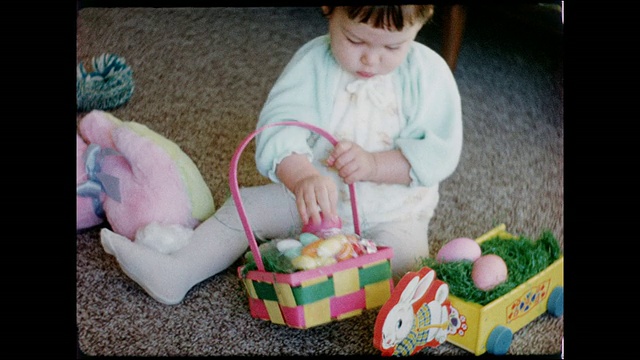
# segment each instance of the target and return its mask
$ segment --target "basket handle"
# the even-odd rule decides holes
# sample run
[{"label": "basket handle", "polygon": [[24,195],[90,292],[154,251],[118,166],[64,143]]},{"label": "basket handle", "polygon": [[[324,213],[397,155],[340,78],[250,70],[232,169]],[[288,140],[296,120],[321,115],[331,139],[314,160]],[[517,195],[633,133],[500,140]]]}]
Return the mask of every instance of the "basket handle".
[{"label": "basket handle", "polygon": [[[237,169],[240,156],[242,152],[252,139],[259,133],[268,128],[279,126],[296,126],[305,128],[313,131],[321,135],[331,142],[335,146],[338,141],[331,134],[320,128],[304,122],[294,121],[284,121],[265,125],[249,134],[240,144],[233,155],[230,165],[229,176],[229,183],[231,192],[234,200],[252,252],[258,269],[264,271],[264,266],[257,243],[247,217],[240,195],[237,174]],[[360,229],[356,201],[355,185],[350,183],[349,188],[355,234],[360,235]]]}]

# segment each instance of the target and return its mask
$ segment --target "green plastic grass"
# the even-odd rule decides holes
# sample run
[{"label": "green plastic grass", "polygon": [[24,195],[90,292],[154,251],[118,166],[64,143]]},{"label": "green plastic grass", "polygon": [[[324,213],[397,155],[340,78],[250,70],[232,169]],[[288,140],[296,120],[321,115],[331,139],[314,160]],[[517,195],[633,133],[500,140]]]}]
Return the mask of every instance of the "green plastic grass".
[{"label": "green plastic grass", "polygon": [[502,296],[548,267],[561,256],[559,243],[550,231],[544,231],[540,237],[535,241],[522,236],[511,239],[503,239],[496,237],[487,240],[480,244],[482,255],[495,254],[499,256],[505,261],[508,271],[508,277],[506,281],[489,291],[484,291],[476,288],[471,277],[473,263],[469,261],[459,261],[447,263],[440,263],[432,258],[421,258],[421,264],[435,270],[437,277],[449,285],[450,293],[466,301],[485,305]]},{"label": "green plastic grass", "polygon": [[[292,273],[297,271],[293,266],[291,262],[288,258],[278,251],[275,245],[275,242],[267,241],[259,246],[260,251],[265,271],[279,273]],[[244,256],[245,260],[245,265],[243,269],[242,275],[246,275],[248,271],[257,270],[257,266],[252,251],[247,251]]]}]

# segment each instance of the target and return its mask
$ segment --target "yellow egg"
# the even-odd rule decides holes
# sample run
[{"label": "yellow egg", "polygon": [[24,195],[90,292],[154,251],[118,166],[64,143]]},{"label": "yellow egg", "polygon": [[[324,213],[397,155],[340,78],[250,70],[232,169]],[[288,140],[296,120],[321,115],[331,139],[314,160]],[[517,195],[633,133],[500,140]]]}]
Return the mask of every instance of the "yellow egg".
[{"label": "yellow egg", "polygon": [[315,258],[304,255],[301,255],[291,260],[292,265],[297,269],[303,270],[307,270],[316,268],[318,265]]},{"label": "yellow egg", "polygon": [[482,290],[487,291],[491,290],[508,279],[508,270],[505,262],[500,256],[493,254],[488,254],[480,257],[473,263],[472,272],[472,278],[476,287]]},{"label": "yellow egg", "polygon": [[339,253],[346,242],[346,237],[343,235],[337,235],[332,237],[327,238],[321,241],[317,248],[317,255],[321,257],[333,257]]}]

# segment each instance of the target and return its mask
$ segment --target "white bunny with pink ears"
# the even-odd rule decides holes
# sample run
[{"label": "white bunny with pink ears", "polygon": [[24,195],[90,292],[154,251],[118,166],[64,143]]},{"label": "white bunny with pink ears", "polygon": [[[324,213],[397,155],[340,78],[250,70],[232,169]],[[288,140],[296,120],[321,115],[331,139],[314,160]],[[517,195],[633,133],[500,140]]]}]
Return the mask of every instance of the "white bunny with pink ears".
[{"label": "white bunny with pink ears", "polygon": [[432,347],[438,346],[445,341],[448,334],[450,305],[448,299],[449,289],[448,285],[437,279],[433,270],[425,266],[418,272],[409,272],[400,280],[389,300],[382,307],[377,317],[374,332],[374,346],[381,350],[383,356],[411,355],[427,346]]}]

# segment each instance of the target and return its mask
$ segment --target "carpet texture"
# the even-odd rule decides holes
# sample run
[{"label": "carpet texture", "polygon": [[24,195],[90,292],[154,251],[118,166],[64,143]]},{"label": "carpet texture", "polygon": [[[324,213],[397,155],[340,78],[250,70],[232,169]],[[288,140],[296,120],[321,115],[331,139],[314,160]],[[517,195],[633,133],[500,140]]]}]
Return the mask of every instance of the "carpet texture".
[{"label": "carpet texture", "polygon": [[[88,7],[79,9],[77,17],[77,61],[85,63],[103,53],[113,53],[126,59],[132,70],[136,88],[129,102],[111,111],[118,119],[140,122],[178,144],[195,161],[219,206],[229,195],[227,172],[234,149],[255,126],[259,112],[274,81],[295,51],[307,41],[328,31],[318,7],[288,8],[110,8]],[[461,95],[464,126],[464,147],[457,171],[441,184],[441,200],[430,226],[430,243],[432,257],[446,241],[458,237],[477,237],[503,222],[511,233],[537,238],[544,230],[550,230],[564,248],[563,172],[564,168],[562,33],[504,16],[500,12],[470,7],[463,43],[455,75]],[[77,234],[77,323],[79,356],[200,356],[379,355],[372,343],[376,310],[366,311],[360,316],[305,330],[298,330],[251,318],[246,297],[233,267],[194,286],[180,305],[168,306],[155,301],[123,273],[113,257],[105,253],[99,241],[99,226]],[[508,355],[560,355],[564,326],[563,317],[556,318],[545,313],[514,334]],[[239,166],[239,182],[244,186],[267,183],[256,170],[252,161],[253,145],[248,146]],[[418,40],[439,51],[442,34],[442,15],[437,13],[435,19],[419,33]],[[472,354],[447,342],[436,348],[426,348],[418,355],[465,356]],[[79,121],[85,113],[76,114]]]}]

